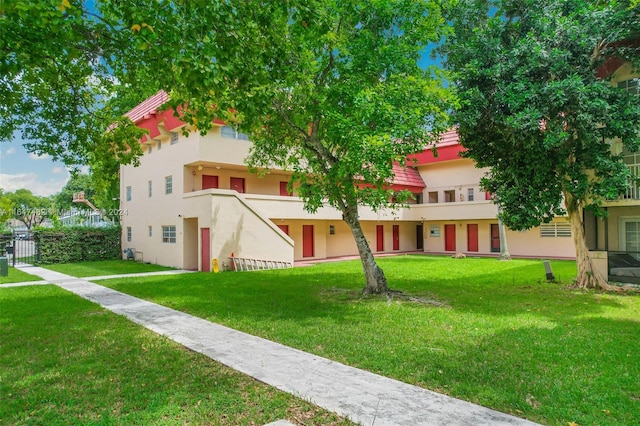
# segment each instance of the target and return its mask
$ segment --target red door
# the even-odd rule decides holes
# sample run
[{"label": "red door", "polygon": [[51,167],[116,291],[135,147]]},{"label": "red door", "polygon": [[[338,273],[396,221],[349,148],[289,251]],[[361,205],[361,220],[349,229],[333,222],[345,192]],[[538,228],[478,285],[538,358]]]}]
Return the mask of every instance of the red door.
[{"label": "red door", "polygon": [[280,224],[282,225],[277,225],[285,234],[289,235],[289,225],[284,225]]},{"label": "red door", "polygon": [[284,181],[281,181],[280,184],[280,195],[283,196],[290,196],[292,195],[287,189],[288,182]]},{"label": "red door", "polygon": [[470,252],[478,252],[478,224],[467,224],[467,250]]},{"label": "red door", "polygon": [[202,189],[205,190],[203,189],[219,188],[219,183],[218,176],[204,175],[202,175]]},{"label": "red door", "polygon": [[303,257],[314,257],[314,225],[303,225]]},{"label": "red door", "polygon": [[201,272],[210,272],[211,268],[210,249],[210,228],[201,228]]},{"label": "red door", "polygon": [[377,242],[376,246],[376,250],[379,251],[384,251],[384,226],[382,225],[377,225],[376,228],[376,242]]},{"label": "red door", "polygon": [[399,225],[393,225],[393,250],[399,250],[400,245],[399,240]]},{"label": "red door", "polygon": [[445,251],[456,251],[456,229],[455,224],[445,224]]},{"label": "red door", "polygon": [[243,178],[231,177],[230,180],[230,189],[234,190],[240,193],[244,193],[245,191],[245,179]]},{"label": "red door", "polygon": [[500,252],[500,241],[499,228],[498,224],[491,224],[491,252]]}]

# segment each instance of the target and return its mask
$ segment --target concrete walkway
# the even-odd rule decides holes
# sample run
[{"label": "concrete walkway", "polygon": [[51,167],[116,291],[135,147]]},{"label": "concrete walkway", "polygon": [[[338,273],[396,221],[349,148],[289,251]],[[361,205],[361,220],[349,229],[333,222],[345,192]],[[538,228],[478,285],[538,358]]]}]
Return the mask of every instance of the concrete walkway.
[{"label": "concrete walkway", "polygon": [[96,303],[117,314],[126,316],[132,321],[258,380],[311,402],[319,406],[364,425],[535,425],[528,421],[352,367],[238,331],[95,284],[88,281],[37,267],[20,267],[20,269]]}]

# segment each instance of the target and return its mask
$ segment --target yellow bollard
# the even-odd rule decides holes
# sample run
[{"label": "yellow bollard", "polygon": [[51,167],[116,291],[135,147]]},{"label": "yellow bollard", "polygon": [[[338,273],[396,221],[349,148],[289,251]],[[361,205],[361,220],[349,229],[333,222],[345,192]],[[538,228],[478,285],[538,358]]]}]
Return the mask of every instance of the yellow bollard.
[{"label": "yellow bollard", "polygon": [[218,262],[216,258],[215,258],[213,259],[212,260],[212,270],[214,273],[218,273],[219,271],[219,267]]}]

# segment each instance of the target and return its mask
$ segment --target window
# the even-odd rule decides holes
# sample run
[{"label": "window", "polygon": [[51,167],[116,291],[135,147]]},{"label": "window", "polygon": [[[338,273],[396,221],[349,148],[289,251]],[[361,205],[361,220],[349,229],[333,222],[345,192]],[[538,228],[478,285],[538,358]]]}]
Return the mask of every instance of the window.
[{"label": "window", "polygon": [[621,217],[619,220],[619,235],[620,249],[623,251],[636,253],[640,252],[640,217]]},{"label": "window", "polygon": [[131,186],[127,186],[126,189],[126,201],[131,201],[132,197],[132,188]]},{"label": "window", "polygon": [[470,201],[474,201],[474,188],[468,188],[467,191],[467,200]]},{"label": "window", "polygon": [[430,225],[430,231],[429,236],[432,237],[440,237],[440,226],[438,225]]},{"label": "window", "polygon": [[221,136],[223,137],[244,140],[249,140],[249,135],[238,131],[236,128],[228,126],[223,126],[221,129]]},{"label": "window", "polygon": [[540,237],[571,237],[571,225],[568,223],[563,223],[553,222],[551,223],[544,223],[540,225]]},{"label": "window", "polygon": [[151,154],[153,150],[153,146],[151,145],[152,144],[148,145],[148,154]]},{"label": "window", "polygon": [[165,179],[165,194],[172,194],[172,176],[166,176]]},{"label": "window", "polygon": [[126,230],[126,234],[127,242],[131,242],[132,240],[132,229],[131,227],[127,227]]},{"label": "window", "polygon": [[151,237],[152,237],[152,226],[148,226],[148,236]]},{"label": "window", "polygon": [[640,95],[640,78],[632,78],[618,82],[617,87],[624,90],[628,91],[631,94],[636,95]]},{"label": "window", "polygon": [[157,150],[160,150],[162,147],[162,141],[158,141],[157,144]]},{"label": "window", "polygon": [[149,198],[152,197],[152,182],[150,179],[148,182],[148,196]]},{"label": "window", "polygon": [[173,145],[177,143],[178,143],[179,136],[177,132],[171,132],[171,135],[170,144]]},{"label": "window", "polygon": [[165,243],[176,243],[176,227],[174,226],[162,226],[162,242]]},{"label": "window", "polygon": [[448,191],[444,191],[444,202],[455,202],[455,190],[446,190]]},{"label": "window", "polygon": [[438,203],[438,191],[428,192],[428,202],[431,203]]}]

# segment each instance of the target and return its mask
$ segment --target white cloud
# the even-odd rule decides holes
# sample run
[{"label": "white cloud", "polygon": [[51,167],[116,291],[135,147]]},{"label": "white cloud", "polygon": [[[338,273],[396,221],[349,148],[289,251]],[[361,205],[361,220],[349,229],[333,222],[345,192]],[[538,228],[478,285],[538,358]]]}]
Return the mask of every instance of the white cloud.
[{"label": "white cloud", "polygon": [[6,154],[11,155],[11,154],[15,154],[16,152],[16,151],[15,147],[11,147],[7,149]]},{"label": "white cloud", "polygon": [[50,171],[54,174],[66,173],[66,168],[62,167],[55,167]]},{"label": "white cloud", "polygon": [[18,189],[27,189],[31,190],[33,194],[41,196],[48,196],[59,192],[65,184],[69,176],[66,175],[57,179],[51,179],[43,182],[39,180],[39,175],[36,173],[20,173],[18,174],[0,174],[0,185],[5,192],[14,192]]},{"label": "white cloud", "polygon": [[38,155],[34,153],[29,153],[29,158],[35,160],[48,160],[51,158],[49,154],[46,154]]}]

